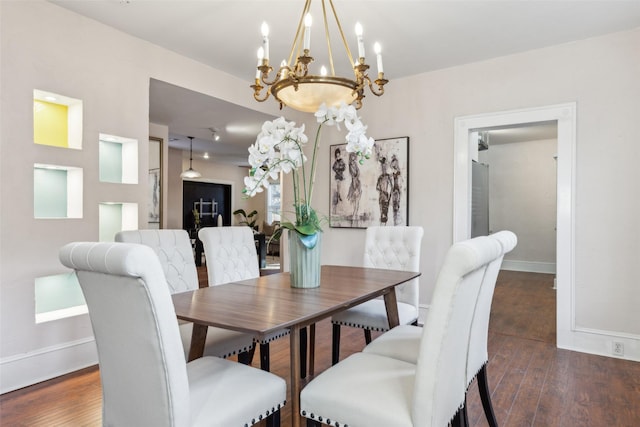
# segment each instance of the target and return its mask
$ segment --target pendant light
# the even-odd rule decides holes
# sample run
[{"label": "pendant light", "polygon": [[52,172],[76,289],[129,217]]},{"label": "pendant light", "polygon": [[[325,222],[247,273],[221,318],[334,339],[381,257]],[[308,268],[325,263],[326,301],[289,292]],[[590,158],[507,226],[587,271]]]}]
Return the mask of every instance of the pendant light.
[{"label": "pendant light", "polygon": [[192,168],[192,158],[193,138],[195,137],[189,136],[188,137],[190,140],[190,159],[189,168],[181,173],[181,175],[180,175],[182,179],[191,179],[200,178],[202,174],[198,172]]}]

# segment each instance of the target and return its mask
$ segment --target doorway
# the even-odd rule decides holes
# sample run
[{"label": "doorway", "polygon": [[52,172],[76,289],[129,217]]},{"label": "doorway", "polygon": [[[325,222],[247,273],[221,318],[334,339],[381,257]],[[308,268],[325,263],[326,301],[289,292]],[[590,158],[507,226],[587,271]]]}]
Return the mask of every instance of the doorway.
[{"label": "doorway", "polygon": [[479,149],[472,165],[472,203],[472,235],[485,235],[502,230],[512,230],[518,237],[518,245],[502,264],[504,269],[556,275],[556,235],[557,199],[556,195],[557,181],[556,161],[557,145],[557,121],[476,129]]},{"label": "doorway", "polygon": [[461,117],[455,119],[454,140],[454,201],[453,238],[454,242],[469,238],[471,234],[471,167],[474,149],[477,145],[477,139],[471,138],[472,132],[477,129],[507,126],[516,126],[524,123],[557,122],[558,144],[557,173],[557,241],[556,245],[557,297],[556,317],[557,347],[571,347],[575,327],[574,304],[574,273],[573,268],[575,181],[576,103],[567,103],[558,105]]}]

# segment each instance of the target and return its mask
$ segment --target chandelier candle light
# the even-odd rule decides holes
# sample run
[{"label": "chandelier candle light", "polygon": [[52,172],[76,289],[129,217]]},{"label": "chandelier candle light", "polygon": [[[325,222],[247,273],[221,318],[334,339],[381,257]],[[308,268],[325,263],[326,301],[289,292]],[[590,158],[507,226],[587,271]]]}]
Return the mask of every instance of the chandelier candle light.
[{"label": "chandelier candle light", "polygon": [[[348,63],[353,69],[354,76],[348,77],[337,77],[335,71],[325,4],[325,0],[322,0],[323,19],[331,72],[329,75],[323,65],[320,75],[309,74],[309,64],[315,60],[310,54],[312,18],[310,12],[311,0],[306,0],[291,49],[288,61],[283,60],[278,71],[273,79],[269,80],[269,75],[273,69],[269,64],[269,29],[266,23],[261,24],[262,44],[258,51],[258,63],[255,76],[255,82],[251,87],[254,91],[254,98],[261,103],[273,95],[280,107],[287,106],[300,111],[316,112],[322,103],[332,107],[338,107],[341,103],[350,104],[355,103],[355,109],[361,109],[365,86],[369,86],[372,93],[380,97],[384,92],[384,85],[389,82],[384,77],[380,44],[376,43],[374,49],[377,56],[377,79],[371,80],[367,72],[369,68],[365,61],[365,47],[363,39],[363,29],[360,23],[356,23],[356,37],[358,49],[358,59],[354,61],[335,10],[332,0],[328,1],[346,52]],[[298,58],[291,65],[295,53]]]},{"label": "chandelier candle light", "polygon": [[315,115],[319,124],[316,133],[313,148],[310,169],[305,168],[306,157],[303,150],[308,141],[304,125],[296,127],[294,122],[287,121],[282,117],[264,123],[255,143],[250,147],[248,160],[251,166],[249,174],[244,180],[245,186],[243,192],[247,197],[251,197],[268,187],[270,179],[277,180],[281,172],[285,174],[292,172],[295,222],[283,221],[281,227],[289,230],[291,283],[292,287],[317,287],[320,283],[320,252],[321,220],[311,205],[321,129],[323,125],[330,126],[344,124],[348,131],[345,137],[347,152],[356,152],[361,164],[372,155],[374,140],[366,135],[366,127],[360,120],[354,106],[342,103],[338,108],[321,105]]}]

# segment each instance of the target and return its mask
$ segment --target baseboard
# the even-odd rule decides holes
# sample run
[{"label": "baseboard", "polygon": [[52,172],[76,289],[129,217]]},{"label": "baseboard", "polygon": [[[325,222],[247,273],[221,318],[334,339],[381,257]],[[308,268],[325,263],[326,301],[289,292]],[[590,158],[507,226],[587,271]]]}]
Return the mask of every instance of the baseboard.
[{"label": "baseboard", "polygon": [[502,270],[517,271],[539,273],[556,274],[556,263],[542,262],[521,261],[515,260],[503,260],[501,268]]},{"label": "baseboard", "polygon": [[0,362],[0,394],[15,390],[57,377],[98,363],[97,351],[94,338],[90,337],[85,339],[66,343],[56,346],[42,349],[32,352],[4,358]]},{"label": "baseboard", "polygon": [[[578,328],[566,334],[559,333],[557,340],[557,347],[568,350],[616,358],[633,361],[640,362],[640,336],[615,332],[584,328]],[[613,351],[614,343],[619,343],[624,346],[624,355],[616,355]]]}]

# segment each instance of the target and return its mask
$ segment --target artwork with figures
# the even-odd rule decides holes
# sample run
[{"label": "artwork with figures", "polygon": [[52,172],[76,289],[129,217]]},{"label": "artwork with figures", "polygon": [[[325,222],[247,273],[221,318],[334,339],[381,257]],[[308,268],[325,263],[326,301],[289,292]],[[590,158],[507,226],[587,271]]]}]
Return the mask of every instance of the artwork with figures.
[{"label": "artwork with figures", "polygon": [[148,223],[160,223],[160,173],[159,169],[150,169],[149,172],[149,204],[148,208],[149,214]]},{"label": "artwork with figures", "polygon": [[330,226],[341,228],[364,228],[376,225],[408,225],[408,153],[409,137],[376,140],[372,156],[360,163],[355,153],[347,153],[345,144],[332,145],[330,161]]}]

